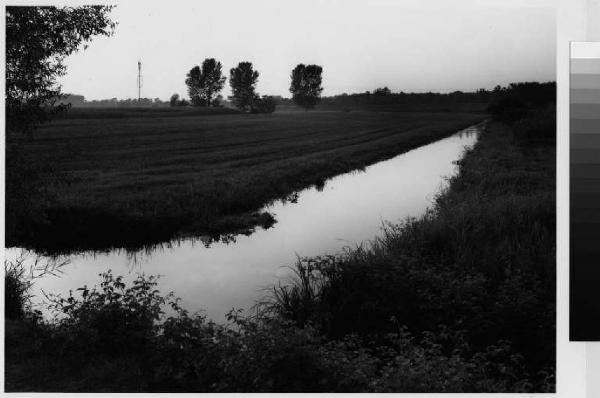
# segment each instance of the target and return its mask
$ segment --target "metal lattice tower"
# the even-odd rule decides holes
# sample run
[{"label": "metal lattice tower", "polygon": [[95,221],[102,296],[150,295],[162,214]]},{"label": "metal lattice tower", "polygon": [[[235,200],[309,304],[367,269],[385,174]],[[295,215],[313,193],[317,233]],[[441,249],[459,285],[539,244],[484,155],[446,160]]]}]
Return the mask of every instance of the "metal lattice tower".
[{"label": "metal lattice tower", "polygon": [[141,70],[141,60],[138,60],[138,75],[137,79],[138,87],[138,103],[140,102],[141,98],[142,77]]}]

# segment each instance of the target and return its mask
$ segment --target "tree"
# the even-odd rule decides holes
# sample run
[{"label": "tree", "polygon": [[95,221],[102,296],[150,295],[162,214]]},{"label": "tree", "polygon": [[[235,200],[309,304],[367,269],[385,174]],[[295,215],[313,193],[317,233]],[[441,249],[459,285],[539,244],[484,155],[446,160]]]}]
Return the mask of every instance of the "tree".
[{"label": "tree", "polygon": [[170,97],[170,98],[169,102],[171,107],[175,106],[178,106],[179,98],[179,94],[175,93]]},{"label": "tree", "polygon": [[7,6],[6,11],[6,124],[7,132],[20,132],[30,136],[34,127],[50,119],[52,115],[65,109],[68,105],[57,103],[62,97],[61,89],[55,80],[66,73],[66,68],[63,62],[65,57],[75,52],[82,43],[85,49],[93,36],[101,35],[110,36],[116,24],[109,19],[108,15],[113,6],[54,7],[50,6],[39,7]]},{"label": "tree", "polygon": [[188,73],[185,82],[188,87],[188,93],[193,105],[200,106],[209,106],[216,105],[215,98],[222,89],[226,79],[222,74],[222,64],[213,58],[207,58],[202,62],[202,67],[196,66],[191,69]]},{"label": "tree", "polygon": [[293,101],[298,105],[303,107],[307,110],[312,108],[316,105],[320,98],[321,93],[323,89],[321,86],[322,82],[322,67],[317,65],[309,65],[299,64],[292,70],[290,91],[293,96]]},{"label": "tree", "polygon": [[373,93],[373,94],[378,95],[387,95],[391,94],[391,90],[386,86],[382,88],[377,88]]},{"label": "tree", "polygon": [[185,83],[188,87],[188,94],[190,98],[193,105],[198,106],[202,106],[206,105],[205,98],[200,93],[202,85],[202,71],[199,66],[194,66],[188,73],[186,77]]},{"label": "tree", "polygon": [[171,107],[180,106],[186,106],[188,105],[188,101],[184,98],[180,98],[179,94],[175,93],[170,97],[169,103]]},{"label": "tree", "polygon": [[257,97],[255,90],[255,86],[259,76],[259,72],[253,70],[253,66],[251,62],[240,62],[237,67],[231,69],[229,82],[232,90],[232,94],[231,99],[236,107],[242,110],[246,110],[250,108]]}]

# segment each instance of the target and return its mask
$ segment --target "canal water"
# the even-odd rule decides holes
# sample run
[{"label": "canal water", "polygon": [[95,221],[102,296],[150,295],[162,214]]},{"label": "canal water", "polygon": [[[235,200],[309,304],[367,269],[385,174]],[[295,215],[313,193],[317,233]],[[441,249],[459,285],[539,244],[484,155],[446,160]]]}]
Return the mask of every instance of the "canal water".
[{"label": "canal water", "polygon": [[[473,126],[448,137],[370,166],[361,171],[339,175],[327,181],[321,189],[311,188],[298,192],[297,201],[278,201],[264,208],[274,215],[277,222],[271,229],[258,229],[250,236],[240,235],[230,242],[214,242],[207,248],[201,240],[182,241],[144,252],[133,253],[117,250],[106,253],[87,253],[51,259],[38,257],[39,264],[49,261],[68,261],[59,277],[48,275],[35,281],[33,292],[35,301],[44,300],[42,292],[67,295],[69,291],[85,285],[89,287],[99,284],[101,272],[111,269],[114,275],[123,275],[126,281],[133,279],[139,274],[160,275],[159,288],[162,293],[172,291],[182,299],[183,306],[192,311],[202,311],[210,319],[221,323],[231,308],[248,309],[259,299],[264,297],[268,288],[291,276],[290,267],[301,257],[338,253],[345,248],[366,244],[380,233],[386,222],[401,222],[408,217],[418,217],[433,204],[436,195],[447,186],[448,178],[456,174],[459,167],[454,163],[476,143],[480,126]],[[23,256],[32,262],[35,254],[12,248],[7,250],[7,259]]]}]

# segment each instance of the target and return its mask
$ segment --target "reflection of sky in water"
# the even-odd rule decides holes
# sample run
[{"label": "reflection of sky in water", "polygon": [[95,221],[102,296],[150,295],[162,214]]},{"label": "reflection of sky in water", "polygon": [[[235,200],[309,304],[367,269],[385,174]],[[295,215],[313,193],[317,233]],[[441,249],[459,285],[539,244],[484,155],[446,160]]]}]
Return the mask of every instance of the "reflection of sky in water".
[{"label": "reflection of sky in water", "polygon": [[[322,191],[312,188],[299,192],[297,203],[284,204],[278,201],[266,208],[275,215],[277,223],[268,230],[258,229],[253,235],[236,237],[235,243],[215,242],[207,249],[201,241],[186,241],[173,244],[171,248],[158,249],[150,253],[138,253],[134,258],[123,251],[73,256],[60,278],[50,276],[36,280],[34,293],[40,297],[40,290],[67,295],[69,290],[85,285],[92,286],[99,283],[98,274],[110,268],[115,275],[123,275],[130,280],[140,273],[148,275],[162,275],[159,286],[162,292],[174,291],[183,301],[184,306],[193,311],[204,309],[211,320],[222,321],[226,312],[232,308],[246,308],[264,295],[264,289],[290,273],[287,267],[293,265],[297,257],[332,254],[374,238],[380,232],[384,221],[398,222],[409,216],[419,216],[431,204],[435,196],[445,184],[445,178],[457,172],[457,167],[453,162],[459,159],[465,147],[472,146],[477,139],[471,128],[460,133],[368,167],[364,171],[345,174],[329,179]],[[15,257],[20,250],[7,250],[7,258]]]}]

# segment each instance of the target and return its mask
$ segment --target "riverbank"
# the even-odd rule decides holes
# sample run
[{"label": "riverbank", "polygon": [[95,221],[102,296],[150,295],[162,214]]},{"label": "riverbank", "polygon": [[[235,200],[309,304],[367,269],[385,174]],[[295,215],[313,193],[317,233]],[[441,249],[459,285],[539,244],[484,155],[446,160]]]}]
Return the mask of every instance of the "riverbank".
[{"label": "riverbank", "polygon": [[[258,318],[244,318],[232,312],[229,326],[218,326],[175,307],[176,315],[155,326],[152,321],[161,317],[156,308],[170,300],[155,293],[153,281],[141,280],[129,291],[110,275],[104,275],[104,291],[80,295],[56,307],[66,317],[53,323],[12,321],[6,323],[6,391],[128,391],[317,392],[550,392],[554,390],[555,298],[555,146],[522,123],[509,127],[496,123],[488,125],[474,149],[460,162],[460,172],[432,210],[423,217],[389,229],[370,246],[349,251],[343,256],[309,259],[298,264],[299,279],[295,284],[276,288]],[[530,121],[537,128],[546,124]]]},{"label": "riverbank", "polygon": [[477,113],[437,112],[301,112],[260,115],[161,116],[161,112],[148,111],[148,118],[141,109],[131,117],[107,118],[101,113],[94,119],[93,111],[54,122],[39,129],[34,140],[17,146],[9,142],[7,156],[7,199],[6,242],[9,247],[18,246],[53,253],[121,247],[134,249],[187,236],[207,235],[216,238],[225,233],[248,232],[258,225],[267,227],[276,221],[271,215],[258,211],[266,204],[312,185],[319,185],[332,176],[360,168],[437,140],[482,120],[486,116]]},{"label": "riverbank", "polygon": [[[452,179],[449,189],[437,199],[436,207],[424,217],[391,227],[368,248],[348,251],[344,256],[313,259],[298,264],[296,284],[276,289],[275,313],[300,325],[316,325],[328,338],[338,339],[351,334],[370,336],[394,332],[400,326],[418,336],[440,329],[447,340],[438,342],[446,353],[452,352],[454,338],[468,345],[464,355],[475,356],[501,348],[498,354],[516,366],[505,375],[506,392],[522,383],[524,390],[541,391],[551,387],[555,356],[555,149],[552,138],[554,133],[552,119],[554,114],[551,110],[514,124],[512,128],[496,123],[489,124],[475,147],[460,163],[460,175]],[[529,126],[543,127],[544,135],[531,133]]]}]

